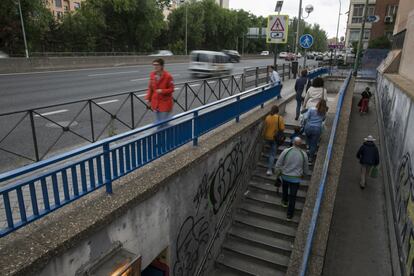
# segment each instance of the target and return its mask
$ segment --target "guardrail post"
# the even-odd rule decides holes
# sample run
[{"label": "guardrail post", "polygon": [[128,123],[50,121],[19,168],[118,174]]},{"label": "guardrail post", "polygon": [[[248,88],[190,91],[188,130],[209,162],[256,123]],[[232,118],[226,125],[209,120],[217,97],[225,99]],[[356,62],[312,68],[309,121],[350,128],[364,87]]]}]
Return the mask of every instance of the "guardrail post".
[{"label": "guardrail post", "polygon": [[92,101],[90,100],[89,99],[88,104],[89,109],[90,121],[91,131],[92,141],[95,142],[95,140],[94,125],[93,118],[92,105]]},{"label": "guardrail post", "polygon": [[288,63],[289,67],[288,65],[288,78],[291,79],[291,63]]},{"label": "guardrail post", "polygon": [[[240,119],[240,114],[236,116],[236,123],[239,123]],[[239,102],[240,100],[240,96],[237,96],[236,98],[236,102]],[[239,108],[239,105],[238,106]]]},{"label": "guardrail post", "polygon": [[244,82],[246,82],[245,77],[246,79],[246,69],[244,69],[244,71],[242,75],[242,91],[241,92],[245,91],[245,87],[246,83]]},{"label": "guardrail post", "polygon": [[268,84],[270,80],[269,68],[267,66],[266,71],[266,83]]},{"label": "guardrail post", "polygon": [[130,129],[134,129],[135,127],[135,120],[134,116],[135,118],[134,107],[134,102],[133,93],[130,93],[131,105],[131,124],[132,128]]},{"label": "guardrail post", "polygon": [[194,111],[193,116],[193,146],[198,146],[198,136],[196,131],[197,129],[197,125],[196,120],[198,117],[198,111]]},{"label": "guardrail post", "polygon": [[110,194],[112,194],[112,178],[111,171],[110,152],[109,143],[105,143],[103,146],[104,167],[105,173],[105,178],[106,192]]},{"label": "guardrail post", "polygon": [[207,82],[205,79],[203,82],[203,94],[204,92],[203,98],[203,102],[205,106],[206,103],[206,90]]},{"label": "guardrail post", "polygon": [[36,161],[40,161],[38,145],[36,133],[35,126],[34,118],[33,114],[33,110],[30,110],[29,112],[31,127],[32,133],[32,137],[34,146],[34,150]]},{"label": "guardrail post", "polygon": [[255,76],[255,87],[258,87],[258,83],[259,71],[259,67],[256,67]]},{"label": "guardrail post", "polygon": [[189,84],[185,83],[184,88],[185,86],[185,111],[188,111],[188,87],[187,85]]},{"label": "guardrail post", "polygon": [[221,98],[221,86],[222,78],[219,78],[218,81],[218,89],[219,87],[218,96],[219,101]]},{"label": "guardrail post", "polygon": [[282,73],[283,71],[282,78],[283,82],[285,79],[285,65],[283,62],[282,69]]}]

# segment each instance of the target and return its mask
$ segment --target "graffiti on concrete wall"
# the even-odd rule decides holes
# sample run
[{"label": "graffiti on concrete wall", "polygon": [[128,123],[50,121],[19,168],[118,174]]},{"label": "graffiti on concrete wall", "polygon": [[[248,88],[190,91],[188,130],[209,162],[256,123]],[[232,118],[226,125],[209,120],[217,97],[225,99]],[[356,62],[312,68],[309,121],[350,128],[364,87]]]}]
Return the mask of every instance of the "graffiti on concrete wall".
[{"label": "graffiti on concrete wall", "polygon": [[399,227],[401,240],[406,259],[407,272],[413,272],[414,252],[414,182],[414,178],[411,161],[410,154],[406,153],[402,159],[398,169],[396,181],[396,190],[395,199],[397,211],[397,219]]},{"label": "graffiti on concrete wall", "polygon": [[173,271],[175,276],[193,276],[205,248],[211,237],[211,233],[219,230],[216,225],[209,224],[219,212],[221,208],[226,202],[234,200],[234,197],[230,198],[229,196],[241,177],[245,160],[244,155],[251,147],[250,143],[241,139],[231,150],[226,156],[220,159],[216,167],[210,172],[206,172],[202,178],[199,184],[192,202],[194,206],[194,214],[188,216],[182,224],[179,231],[176,242],[175,262]]}]

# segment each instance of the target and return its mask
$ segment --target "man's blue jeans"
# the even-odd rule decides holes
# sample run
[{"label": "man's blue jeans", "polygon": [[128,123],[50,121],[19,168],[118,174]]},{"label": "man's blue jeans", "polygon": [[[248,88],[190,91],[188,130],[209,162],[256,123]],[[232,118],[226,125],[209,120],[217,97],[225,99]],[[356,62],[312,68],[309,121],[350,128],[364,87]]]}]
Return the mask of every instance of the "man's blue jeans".
[{"label": "man's blue jeans", "polygon": [[300,111],[302,102],[302,98],[303,97],[299,96],[300,97],[296,96],[296,100],[297,104],[296,109],[296,114],[295,119],[299,118],[300,114]]},{"label": "man's blue jeans", "polygon": [[[169,118],[171,113],[172,112],[163,112],[155,111],[156,119],[155,123],[160,123],[160,122],[165,120]],[[159,126],[157,127],[159,128],[163,127],[169,124],[167,123],[165,124],[163,124]]]}]

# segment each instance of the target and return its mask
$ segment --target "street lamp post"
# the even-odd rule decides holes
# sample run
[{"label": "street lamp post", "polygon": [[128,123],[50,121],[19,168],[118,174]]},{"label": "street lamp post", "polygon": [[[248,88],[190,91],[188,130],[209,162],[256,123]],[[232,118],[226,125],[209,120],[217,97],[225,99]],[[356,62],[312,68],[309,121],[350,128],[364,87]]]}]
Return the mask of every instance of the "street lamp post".
[{"label": "street lamp post", "polygon": [[368,4],[369,0],[366,0],[363,12],[363,16],[361,30],[359,39],[357,49],[356,57],[354,65],[354,73],[353,71],[354,76],[357,76],[357,71],[359,66],[361,51],[362,46],[365,27],[366,20],[367,14]]},{"label": "street lamp post", "polygon": [[299,8],[298,19],[296,33],[295,54],[297,58],[299,43],[299,36],[300,24],[302,12],[302,0],[300,0],[299,3]]},{"label": "street lamp post", "polygon": [[341,0],[339,0],[339,4],[340,4],[339,8],[338,21],[337,26],[336,39],[335,56],[335,60],[337,60],[337,49],[339,42],[339,36],[338,38],[339,32],[339,28],[341,13]]},{"label": "street lamp post", "polygon": [[23,37],[25,48],[25,54],[26,58],[29,58],[29,56],[27,44],[25,30],[24,26],[24,22],[22,13],[20,0],[18,0],[18,5],[20,17],[22,28]]}]

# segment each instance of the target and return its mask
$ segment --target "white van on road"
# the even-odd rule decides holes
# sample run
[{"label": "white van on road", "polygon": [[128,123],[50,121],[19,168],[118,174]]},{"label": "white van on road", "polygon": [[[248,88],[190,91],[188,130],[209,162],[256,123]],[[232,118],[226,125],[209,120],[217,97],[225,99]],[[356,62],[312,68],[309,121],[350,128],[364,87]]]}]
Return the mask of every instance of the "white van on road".
[{"label": "white van on road", "polygon": [[231,74],[233,69],[233,64],[231,61],[229,56],[221,52],[209,51],[202,51],[196,50],[198,51],[192,51],[190,55],[190,62],[189,69],[193,76],[216,76],[226,74]]}]

